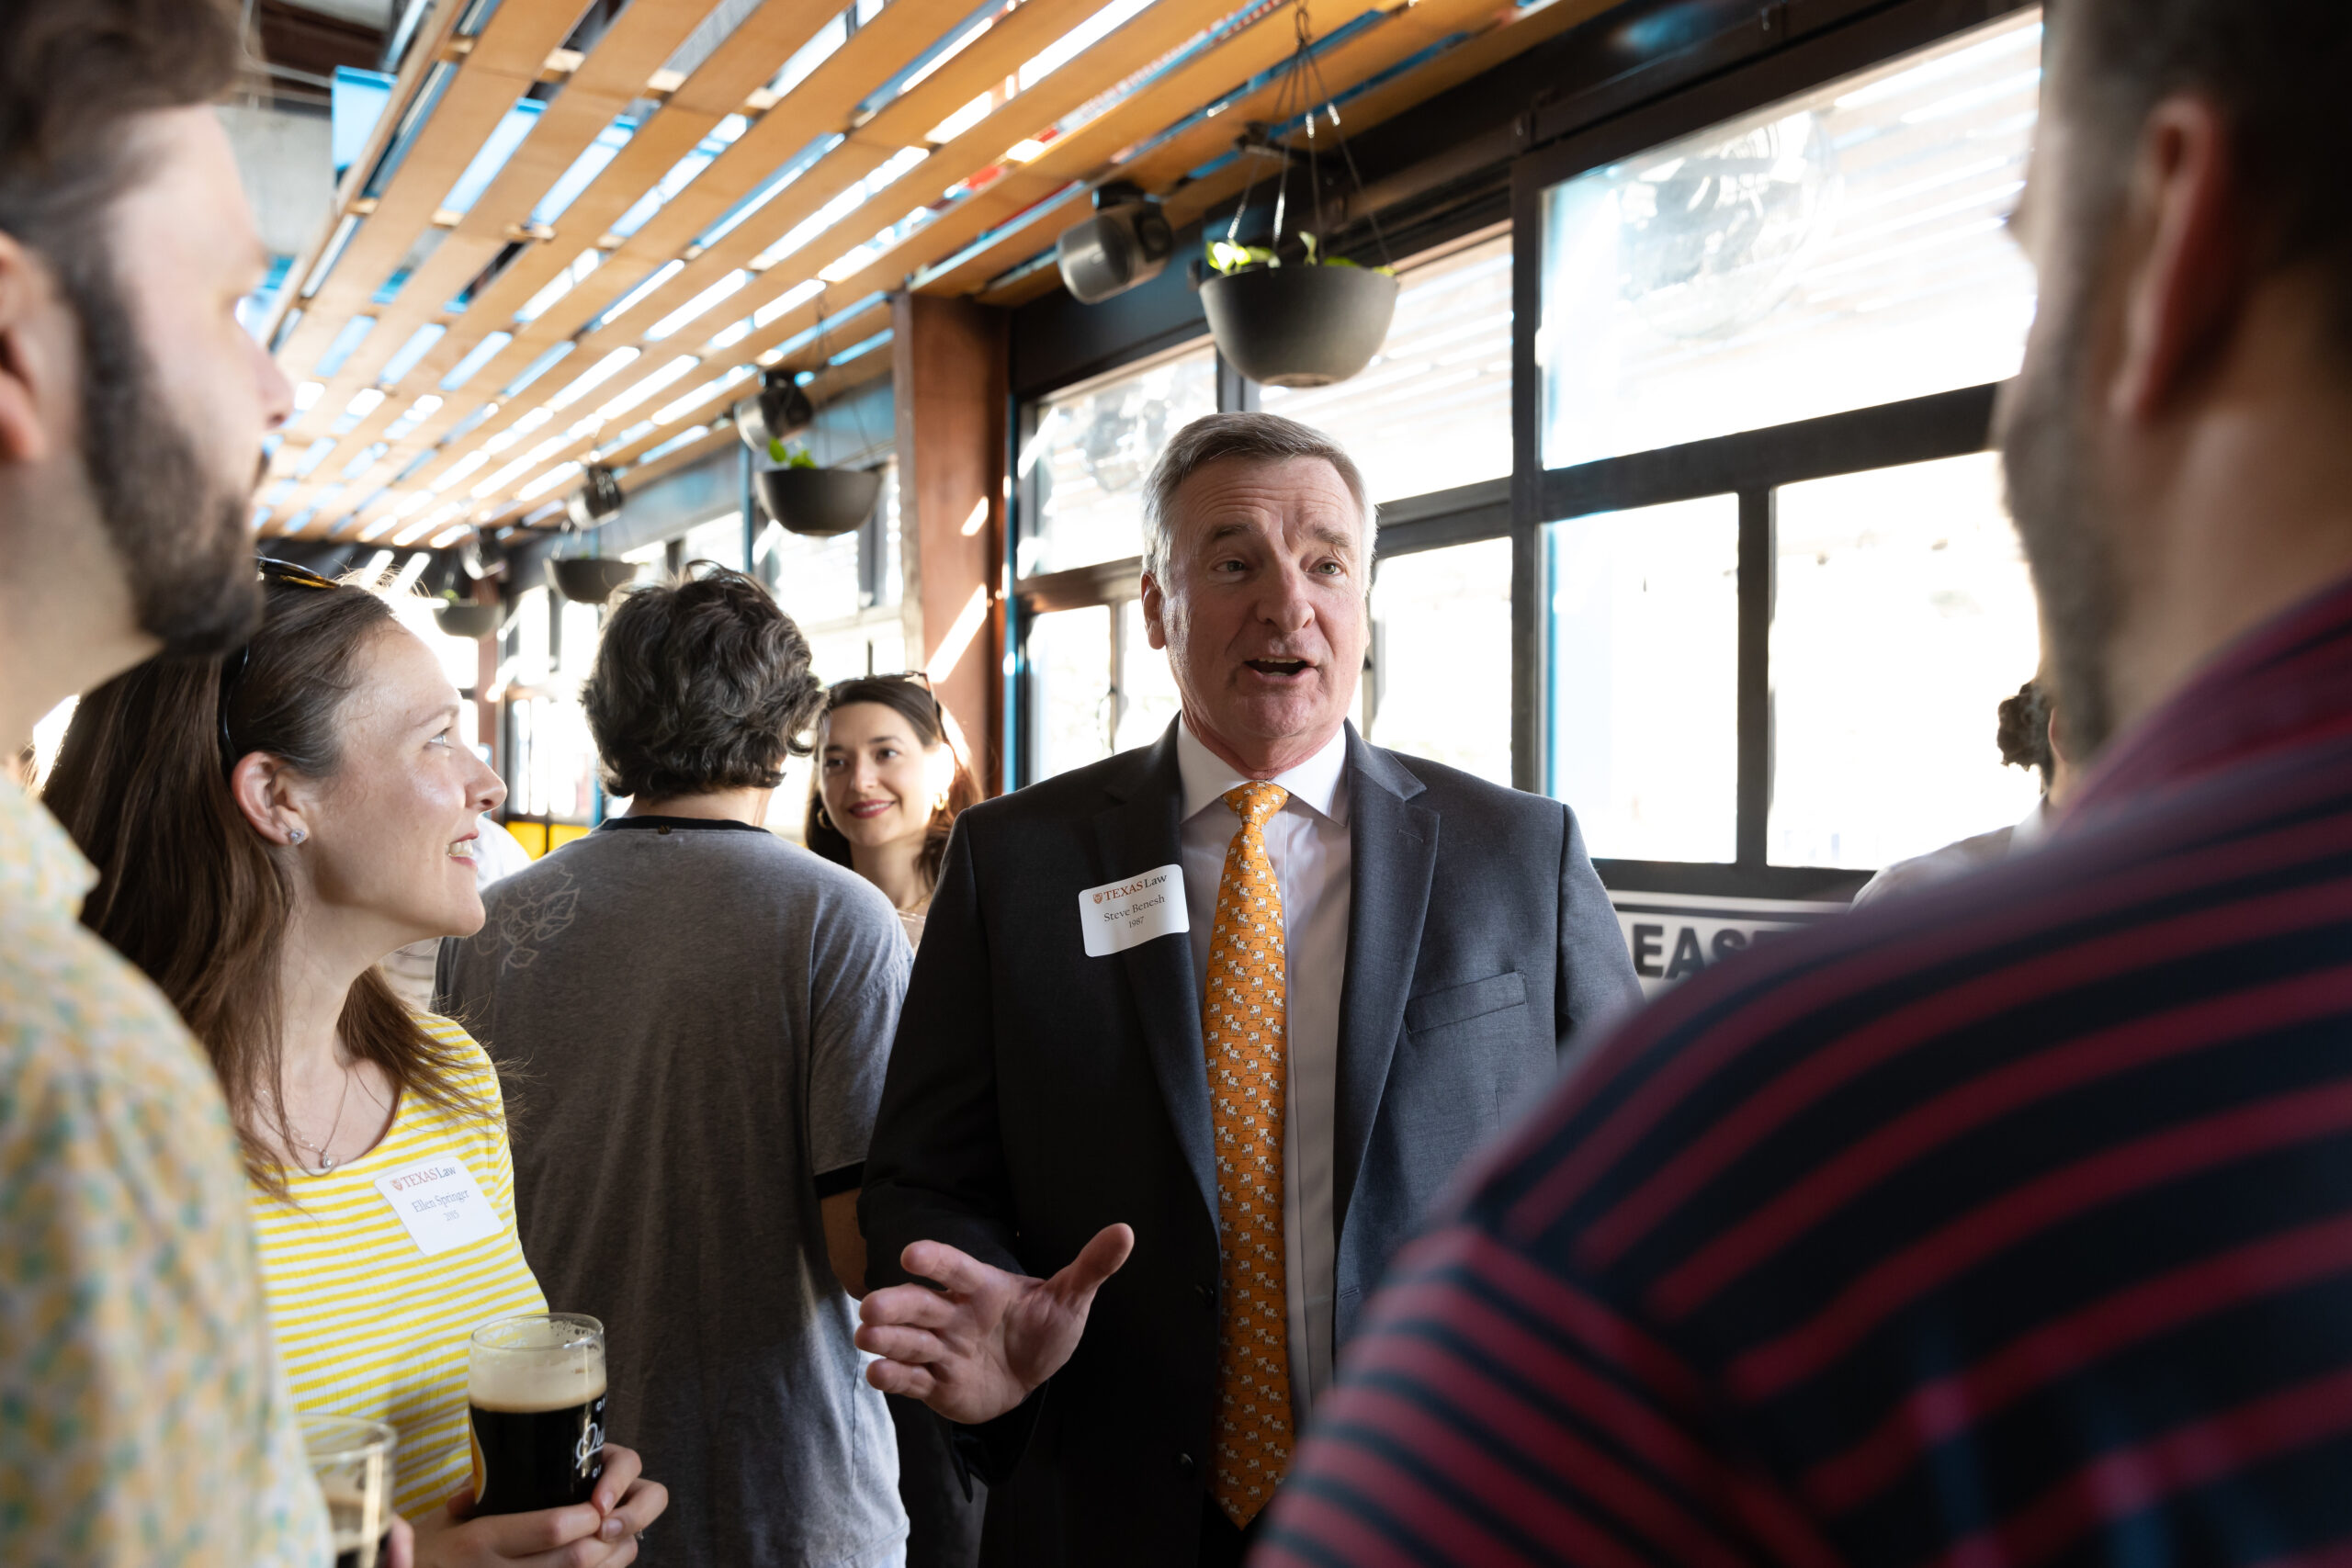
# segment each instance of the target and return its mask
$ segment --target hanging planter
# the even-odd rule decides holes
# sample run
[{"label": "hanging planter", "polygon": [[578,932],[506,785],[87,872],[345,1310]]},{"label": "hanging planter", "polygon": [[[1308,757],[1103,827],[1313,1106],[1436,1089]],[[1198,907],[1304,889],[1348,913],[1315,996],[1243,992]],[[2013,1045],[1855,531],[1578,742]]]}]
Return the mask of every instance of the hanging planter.
[{"label": "hanging planter", "polygon": [[[881,470],[820,467],[805,446],[786,446],[785,435],[814,425],[816,408],[790,373],[780,369],[768,372],[759,397],[735,405],[735,424],[753,463],[752,481],[763,510],[786,532],[811,536],[833,536],[855,531],[870,516],[878,499],[883,478]],[[826,305],[821,288],[817,297],[818,324],[816,348],[820,363],[826,363]],[[859,419],[860,450],[871,450]],[[778,467],[759,468],[761,458]],[[854,400],[849,406],[854,417],[858,410]]]},{"label": "hanging planter", "polygon": [[1201,287],[1202,300],[1211,330],[1222,355],[1254,382],[1287,388],[1316,388],[1348,379],[1364,369],[1385,341],[1399,294],[1396,277],[1384,271],[1347,265],[1311,265],[1284,266],[1259,265],[1211,276]]},{"label": "hanging planter", "polygon": [[812,463],[757,472],[753,479],[763,509],[787,532],[814,536],[836,536],[857,530],[872,513],[880,494],[883,475],[880,469],[865,470],[819,468]]},{"label": "hanging planter", "polygon": [[[1241,153],[1250,160],[1272,157],[1278,168],[1272,238],[1264,247],[1238,243],[1238,225],[1255,184],[1254,171],[1223,239],[1207,246],[1208,275],[1200,285],[1203,305],[1219,352],[1252,381],[1286,388],[1315,388],[1346,380],[1364,369],[1386,341],[1399,289],[1393,266],[1367,267],[1323,251],[1317,236],[1325,231],[1317,130],[1318,116],[1338,130],[1340,118],[1316,65],[1305,0],[1297,0],[1295,15],[1296,43],[1276,97],[1276,126],[1302,114],[1308,186],[1315,229],[1295,231],[1295,244],[1286,247],[1287,176],[1294,154],[1268,125],[1253,125],[1241,140]],[[1359,198],[1364,191],[1344,139],[1339,146]],[[1387,247],[1374,218],[1371,230],[1385,260]]]},{"label": "hanging planter", "polygon": [[569,601],[601,605],[616,592],[634,579],[638,570],[637,564],[622,560],[600,558],[557,558],[548,563],[558,591]]},{"label": "hanging planter", "polygon": [[452,601],[436,607],[435,614],[437,625],[444,635],[467,638],[478,638],[497,632],[502,623],[501,607],[498,604]]}]

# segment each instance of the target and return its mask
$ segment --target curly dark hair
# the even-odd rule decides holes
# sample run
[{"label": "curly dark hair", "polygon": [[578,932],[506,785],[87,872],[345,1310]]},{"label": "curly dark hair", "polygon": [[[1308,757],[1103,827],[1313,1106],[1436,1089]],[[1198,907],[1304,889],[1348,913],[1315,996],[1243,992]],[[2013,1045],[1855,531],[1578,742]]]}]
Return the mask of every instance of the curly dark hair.
[{"label": "curly dark hair", "polygon": [[599,753],[605,786],[613,795],[656,798],[778,785],[786,756],[808,754],[805,733],[821,706],[825,691],[811,672],[811,653],[805,636],[756,579],[707,561],[695,561],[679,581],[636,590],[626,596],[609,618],[581,698]]},{"label": "curly dark hair", "polygon": [[1998,707],[1999,719],[1996,740],[2006,765],[2039,770],[2045,794],[2051,786],[2056,764],[2050,739],[2051,708],[2047,694],[2038,679],[2026,682],[2015,695],[2003,699]]}]

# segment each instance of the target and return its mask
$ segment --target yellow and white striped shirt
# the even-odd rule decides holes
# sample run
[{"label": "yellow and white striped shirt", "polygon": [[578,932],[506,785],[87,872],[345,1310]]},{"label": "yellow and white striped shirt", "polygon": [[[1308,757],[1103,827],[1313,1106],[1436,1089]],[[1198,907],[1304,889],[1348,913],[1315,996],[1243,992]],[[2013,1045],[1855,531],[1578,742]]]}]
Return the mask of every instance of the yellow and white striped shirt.
[{"label": "yellow and white striped shirt", "polygon": [[[424,1015],[427,1032],[465,1058],[458,1088],[499,1114],[494,1124],[458,1118],[413,1096],[403,1098],[388,1134],[368,1154],[324,1175],[289,1172],[293,1207],[254,1188],[251,1195],[271,1314],[300,1408],[390,1421],[399,1435],[393,1506],[411,1518],[433,1511],[470,1482],[467,1349],[471,1330],[494,1318],[547,1310],[543,1295],[522,1253],[515,1228],[513,1170],[496,1073],[486,1054],[457,1023]],[[498,1217],[495,1235],[427,1257],[377,1186],[378,1178],[437,1156],[454,1156],[469,1171]]]}]

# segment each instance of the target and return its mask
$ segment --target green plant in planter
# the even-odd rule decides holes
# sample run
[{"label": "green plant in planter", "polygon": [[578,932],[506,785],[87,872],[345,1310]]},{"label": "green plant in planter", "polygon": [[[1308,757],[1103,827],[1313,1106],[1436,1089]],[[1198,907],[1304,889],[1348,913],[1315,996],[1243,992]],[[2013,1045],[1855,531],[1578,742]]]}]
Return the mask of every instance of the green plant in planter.
[{"label": "green plant in planter", "polygon": [[[1283,264],[1273,248],[1246,245],[1220,240],[1209,243],[1208,258],[1211,266],[1220,275],[1228,276],[1257,266],[1279,268]],[[1318,238],[1310,231],[1299,231],[1299,237],[1305,246],[1306,265],[1358,267],[1360,264],[1342,256],[1318,254]],[[1371,270],[1395,276],[1395,267],[1384,265]]]},{"label": "green plant in planter", "polygon": [[771,437],[767,444],[769,455],[772,460],[790,468],[814,468],[820,466],[805,446],[797,445],[787,449],[782,439]]}]

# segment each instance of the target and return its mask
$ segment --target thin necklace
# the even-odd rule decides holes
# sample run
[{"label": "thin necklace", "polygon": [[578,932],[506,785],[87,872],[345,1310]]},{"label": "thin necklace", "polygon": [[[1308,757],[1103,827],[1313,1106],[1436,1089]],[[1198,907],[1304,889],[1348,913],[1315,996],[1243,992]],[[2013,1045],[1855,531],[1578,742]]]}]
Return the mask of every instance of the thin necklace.
[{"label": "thin necklace", "polygon": [[310,1174],[326,1175],[335,1168],[339,1162],[326,1152],[327,1145],[331,1145],[338,1129],[347,1099],[353,1073],[351,1068],[346,1067],[342,1091],[339,1096],[337,1109],[324,1145],[311,1143],[292,1130],[291,1119],[288,1119],[288,1129],[298,1144],[311,1150],[319,1157],[320,1163],[317,1169]]}]

